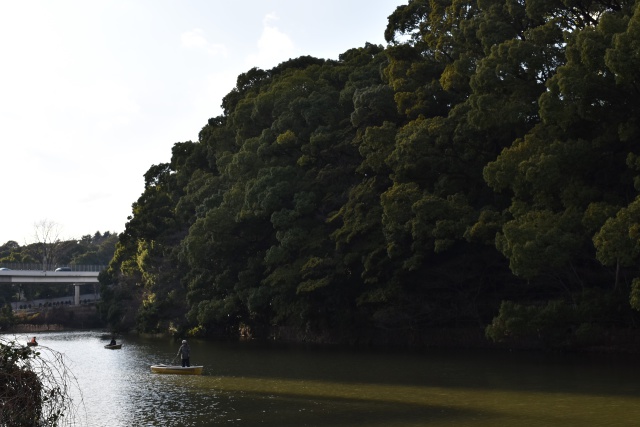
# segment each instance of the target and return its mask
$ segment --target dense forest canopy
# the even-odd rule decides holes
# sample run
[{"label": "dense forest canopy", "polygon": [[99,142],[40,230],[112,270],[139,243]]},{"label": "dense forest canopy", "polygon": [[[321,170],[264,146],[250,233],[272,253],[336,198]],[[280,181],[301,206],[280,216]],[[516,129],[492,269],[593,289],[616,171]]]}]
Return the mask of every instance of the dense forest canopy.
[{"label": "dense forest canopy", "polygon": [[389,46],[367,45],[344,52],[337,61],[300,56],[269,70],[252,69],[237,77],[237,85],[222,101],[223,114],[208,121],[195,141],[175,143],[169,163],[151,166],[145,176],[145,191],[135,203],[107,273],[101,276],[104,316],[114,327],[205,335],[249,330],[257,336],[278,327],[335,340],[365,341],[382,330],[407,339],[427,328],[485,327],[491,339],[536,339],[553,346],[603,341],[610,329],[634,327],[640,307],[639,243],[640,99],[640,5],[632,1],[539,1],[485,0],[465,2],[411,0],[391,13],[384,33]]}]

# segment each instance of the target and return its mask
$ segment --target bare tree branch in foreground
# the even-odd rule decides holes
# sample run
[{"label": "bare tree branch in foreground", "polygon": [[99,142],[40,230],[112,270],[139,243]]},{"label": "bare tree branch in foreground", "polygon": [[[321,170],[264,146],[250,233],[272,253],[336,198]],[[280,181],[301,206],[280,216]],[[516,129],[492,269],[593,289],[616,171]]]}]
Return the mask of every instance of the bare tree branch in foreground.
[{"label": "bare tree branch in foreground", "polygon": [[47,347],[41,347],[37,350],[33,347],[27,347],[14,341],[0,340],[0,427],[70,426],[77,425],[77,408],[70,396],[70,387],[77,387],[77,381],[63,361],[64,355]]}]

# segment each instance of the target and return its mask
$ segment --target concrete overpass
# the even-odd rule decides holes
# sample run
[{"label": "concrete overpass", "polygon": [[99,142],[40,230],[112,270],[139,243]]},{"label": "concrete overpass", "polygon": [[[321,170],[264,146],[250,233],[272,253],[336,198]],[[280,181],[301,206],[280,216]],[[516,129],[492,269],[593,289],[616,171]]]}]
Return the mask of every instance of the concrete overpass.
[{"label": "concrete overpass", "polygon": [[73,284],[75,287],[75,292],[74,305],[80,305],[80,286],[88,284],[95,284],[99,283],[98,279],[99,271],[93,271],[89,272],[85,271],[51,271],[29,270],[0,270],[0,285],[7,284],[29,284],[33,283],[50,284]]}]

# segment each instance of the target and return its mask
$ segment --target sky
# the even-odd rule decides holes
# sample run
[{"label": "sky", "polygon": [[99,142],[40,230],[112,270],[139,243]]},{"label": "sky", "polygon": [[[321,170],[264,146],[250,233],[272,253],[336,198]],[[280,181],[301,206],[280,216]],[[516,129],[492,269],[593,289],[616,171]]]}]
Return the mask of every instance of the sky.
[{"label": "sky", "polygon": [[41,223],[53,224],[61,241],[104,232],[121,233],[144,186],[144,173],[153,165],[170,161],[172,147],[176,142],[195,141],[209,118],[221,115],[221,100],[235,85],[237,76],[255,67],[267,70],[291,58],[307,55],[333,60],[348,49],[364,46],[367,42],[385,46],[384,33],[389,15],[408,0],[327,0],[320,2],[301,0],[250,0],[240,1],[198,0],[0,0],[0,245],[12,240],[21,245],[36,242],[35,231]]}]

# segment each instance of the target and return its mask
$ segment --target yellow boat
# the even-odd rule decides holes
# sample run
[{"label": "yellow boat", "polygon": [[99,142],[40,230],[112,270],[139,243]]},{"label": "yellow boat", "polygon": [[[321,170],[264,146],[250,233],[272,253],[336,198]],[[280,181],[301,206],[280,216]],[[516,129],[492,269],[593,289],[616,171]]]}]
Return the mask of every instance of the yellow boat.
[{"label": "yellow boat", "polygon": [[188,367],[165,365],[151,365],[151,372],[155,373],[164,374],[192,375],[201,375],[203,370],[203,366],[192,366]]}]

